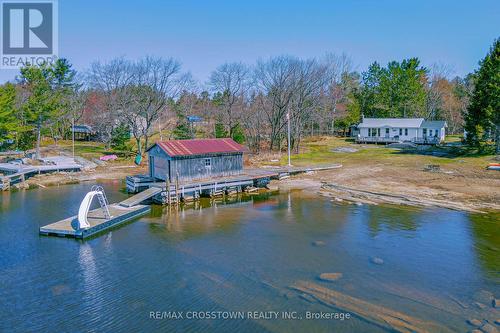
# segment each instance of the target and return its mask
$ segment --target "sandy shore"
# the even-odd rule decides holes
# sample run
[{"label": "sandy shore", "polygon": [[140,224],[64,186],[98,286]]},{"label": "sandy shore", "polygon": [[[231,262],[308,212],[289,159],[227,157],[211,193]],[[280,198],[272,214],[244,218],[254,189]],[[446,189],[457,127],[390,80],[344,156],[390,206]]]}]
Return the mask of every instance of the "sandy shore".
[{"label": "sandy shore", "polygon": [[428,172],[421,170],[406,170],[398,166],[378,165],[380,166],[345,166],[339,169],[317,172],[311,175],[299,175],[273,184],[284,190],[293,189],[307,189],[319,195],[330,197],[339,202],[343,201],[373,204],[386,203],[416,206],[423,206],[442,207],[451,209],[478,212],[493,210],[500,210],[500,173],[493,171],[470,172],[469,170],[443,170],[439,172]]}]

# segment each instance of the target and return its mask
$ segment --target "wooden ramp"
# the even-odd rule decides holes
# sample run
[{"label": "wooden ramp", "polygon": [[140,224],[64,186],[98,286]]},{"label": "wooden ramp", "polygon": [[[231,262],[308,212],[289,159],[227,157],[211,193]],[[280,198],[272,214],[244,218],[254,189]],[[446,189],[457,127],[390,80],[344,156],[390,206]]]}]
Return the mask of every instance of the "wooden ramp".
[{"label": "wooden ramp", "polygon": [[78,216],[73,216],[68,218],[45,226],[39,229],[39,233],[43,235],[64,237],[85,238],[122,224],[134,218],[145,214],[150,211],[150,206],[139,205],[129,208],[121,206],[117,204],[113,204],[108,206],[111,218],[106,218],[103,210],[100,208],[89,211],[87,217],[90,227],[85,229],[78,229]]},{"label": "wooden ramp", "polygon": [[131,207],[137,205],[146,200],[151,198],[162,191],[162,188],[158,187],[151,187],[146,190],[139,193],[119,203],[120,206],[127,207]]}]

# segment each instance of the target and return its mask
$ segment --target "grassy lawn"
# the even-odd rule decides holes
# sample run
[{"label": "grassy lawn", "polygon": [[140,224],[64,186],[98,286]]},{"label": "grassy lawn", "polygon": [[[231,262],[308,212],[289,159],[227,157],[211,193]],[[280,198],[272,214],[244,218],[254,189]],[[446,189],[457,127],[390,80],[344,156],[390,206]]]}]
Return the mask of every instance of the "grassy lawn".
[{"label": "grassy lawn", "polygon": [[[126,161],[133,161],[134,154],[129,152],[124,152],[106,148],[105,144],[101,142],[87,141],[75,141],[75,155],[83,157],[87,159],[98,158],[104,155],[115,154],[119,156],[119,160]],[[56,147],[52,140],[46,140],[41,144],[46,147],[49,146],[53,147],[57,149],[62,149],[68,152],[72,151],[72,140],[59,140]]]},{"label": "grassy lawn", "polygon": [[[301,148],[301,153],[292,155],[292,165],[301,166],[317,164],[340,163],[347,166],[365,164],[371,165],[378,164],[388,164],[396,166],[420,166],[429,164],[450,165],[460,165],[483,169],[490,163],[494,161],[494,155],[479,155],[475,151],[471,151],[459,146],[445,147],[434,147],[425,151],[418,151],[414,150],[406,152],[398,149],[385,148],[385,145],[365,144],[357,144],[348,139],[342,138],[323,137],[321,138],[313,138],[305,140]],[[334,152],[334,149],[339,147],[352,148],[358,150],[355,152]],[[460,142],[459,136],[451,137],[449,142]],[[280,161],[283,166],[287,163],[287,157],[285,154]],[[434,156],[430,154],[442,155],[444,156]]]}]

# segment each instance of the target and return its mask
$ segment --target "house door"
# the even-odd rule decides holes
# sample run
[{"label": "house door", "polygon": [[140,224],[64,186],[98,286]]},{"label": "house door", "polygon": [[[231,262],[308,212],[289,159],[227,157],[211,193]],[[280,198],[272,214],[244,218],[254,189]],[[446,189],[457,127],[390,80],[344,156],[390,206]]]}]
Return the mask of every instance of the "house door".
[{"label": "house door", "polygon": [[389,128],[386,128],[385,131],[385,137],[388,138],[389,138],[390,135],[389,132],[390,131]]}]

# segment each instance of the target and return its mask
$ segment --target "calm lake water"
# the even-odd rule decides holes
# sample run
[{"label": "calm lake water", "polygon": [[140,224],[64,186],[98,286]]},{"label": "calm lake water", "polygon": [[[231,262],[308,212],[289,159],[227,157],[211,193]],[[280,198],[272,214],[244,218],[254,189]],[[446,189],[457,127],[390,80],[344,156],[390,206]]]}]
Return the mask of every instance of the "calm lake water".
[{"label": "calm lake water", "polygon": [[[150,311],[295,311],[301,315],[308,311],[336,312],[340,310],[309,300],[288,287],[300,281],[308,281],[366,301],[444,325],[453,331],[467,331],[473,328],[464,321],[471,316],[481,319],[498,315],[488,302],[488,295],[500,296],[500,251],[499,214],[471,215],[463,212],[381,206],[341,205],[300,191],[275,195],[250,196],[223,203],[202,202],[204,206],[169,212],[168,207],[153,206],[151,214],[110,232],[83,242],[72,239],[38,236],[39,227],[76,213],[81,200],[92,184],[83,184],[0,194],[0,331],[17,332],[105,331],[122,332],[156,331],[269,332],[305,331],[310,332],[384,332],[383,328],[356,317],[349,320],[226,320],[150,319]],[[126,198],[120,182],[103,184],[112,203]],[[340,272],[344,276],[336,282],[320,282],[317,275],[325,272]],[[383,265],[371,263],[373,257],[383,258]],[[315,240],[324,242],[324,246],[314,246]],[[486,309],[480,309],[474,302],[485,304]]]}]

